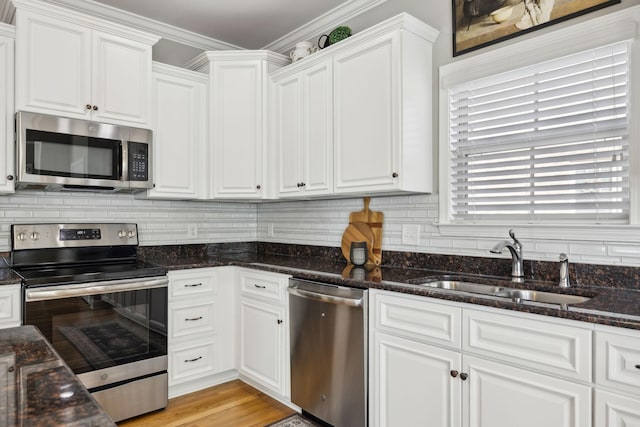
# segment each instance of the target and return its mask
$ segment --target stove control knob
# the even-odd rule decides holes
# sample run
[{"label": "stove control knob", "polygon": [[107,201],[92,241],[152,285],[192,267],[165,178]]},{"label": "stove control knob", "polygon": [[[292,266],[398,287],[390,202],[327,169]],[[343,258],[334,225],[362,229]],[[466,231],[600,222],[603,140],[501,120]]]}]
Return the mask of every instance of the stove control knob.
[{"label": "stove control knob", "polygon": [[30,239],[35,241],[39,239],[40,237],[39,233],[37,232],[32,232],[30,236]]},{"label": "stove control knob", "polygon": [[129,232],[128,230],[128,234],[127,232],[129,238],[134,238],[136,234],[135,231],[131,230]]},{"label": "stove control knob", "polygon": [[17,240],[22,241],[26,240],[27,236],[25,232],[21,232],[17,234]]},{"label": "stove control knob", "polygon": [[121,239],[127,236],[127,232],[124,230],[120,230],[118,233],[118,237]]}]

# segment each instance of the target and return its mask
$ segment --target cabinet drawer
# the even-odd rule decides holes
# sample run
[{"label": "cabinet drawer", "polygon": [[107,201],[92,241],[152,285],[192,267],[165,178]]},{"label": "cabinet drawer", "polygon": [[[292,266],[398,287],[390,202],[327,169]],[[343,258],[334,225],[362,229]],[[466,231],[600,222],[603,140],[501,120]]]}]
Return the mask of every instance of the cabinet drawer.
[{"label": "cabinet drawer", "polygon": [[170,383],[177,383],[188,379],[196,375],[199,377],[205,374],[216,372],[216,359],[215,354],[216,344],[214,340],[210,340],[205,342],[191,344],[183,346],[177,346],[169,350],[169,361]]},{"label": "cabinet drawer", "polygon": [[240,275],[241,290],[241,294],[245,296],[258,298],[269,301],[283,304],[286,300],[286,289],[288,285],[288,276],[278,275],[273,275],[262,273],[243,270]]},{"label": "cabinet drawer", "polygon": [[206,332],[216,333],[216,324],[215,320],[216,312],[216,302],[209,302],[200,304],[186,303],[178,305],[173,304],[170,308],[169,313],[171,328],[171,337],[175,338],[191,334]]},{"label": "cabinet drawer", "polygon": [[600,331],[596,331],[595,336],[596,359],[595,380],[596,384],[605,386],[640,395],[640,333],[630,334],[618,334]]},{"label": "cabinet drawer", "polygon": [[218,284],[217,277],[217,272],[208,268],[206,271],[198,270],[188,271],[172,272],[168,272],[170,293],[170,297],[195,296],[201,296],[206,294],[215,296],[218,292],[217,288]]},{"label": "cabinet drawer", "polygon": [[591,382],[592,350],[592,332],[588,329],[548,322],[529,318],[470,310],[463,310],[463,350],[510,363],[544,371],[577,380]]},{"label": "cabinet drawer", "polygon": [[431,302],[422,297],[376,292],[372,293],[373,299],[372,306],[375,311],[375,330],[383,331],[394,335],[408,337],[422,342],[435,343],[459,349],[461,345],[461,308]]}]

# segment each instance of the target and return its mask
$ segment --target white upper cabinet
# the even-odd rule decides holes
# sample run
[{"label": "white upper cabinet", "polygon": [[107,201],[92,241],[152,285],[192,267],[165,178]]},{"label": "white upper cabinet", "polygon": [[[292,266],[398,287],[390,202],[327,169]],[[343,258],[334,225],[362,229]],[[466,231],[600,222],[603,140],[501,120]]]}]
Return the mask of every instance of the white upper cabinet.
[{"label": "white upper cabinet", "polygon": [[219,51],[217,52],[206,52],[194,59],[187,67],[209,73],[210,113],[210,157],[209,162],[211,169],[209,198],[221,199],[262,199],[265,193],[266,169],[265,164],[268,127],[267,112],[268,74],[289,62],[286,57],[265,51]]},{"label": "white upper cabinet", "polygon": [[332,91],[332,60],[328,58],[323,61],[290,75],[284,74],[275,79],[276,125],[276,147],[278,155],[278,197],[325,195],[333,192],[333,159],[332,116],[333,112]]},{"label": "white upper cabinet", "polygon": [[186,199],[205,198],[207,176],[206,171],[207,103],[207,88],[208,76],[198,73],[154,62],[153,69],[153,104],[152,125],[154,134],[153,143],[153,168],[154,188],[147,192],[147,196],[151,198]]},{"label": "white upper cabinet", "polygon": [[16,0],[16,110],[23,110],[103,122],[148,127],[151,109],[151,50],[158,37],[51,5],[31,0]]},{"label": "white upper cabinet", "polygon": [[432,191],[433,170],[432,143],[432,44],[438,32],[405,13],[371,28],[358,42],[345,47],[334,55],[334,92],[335,194],[376,192],[380,193],[411,192],[428,193]]},{"label": "white upper cabinet", "polygon": [[275,141],[278,148],[277,176],[279,197],[296,197],[375,194],[428,193],[433,190],[432,116],[432,45],[438,35],[437,31],[407,14],[400,14],[275,73],[273,77],[275,88]]},{"label": "white upper cabinet", "polygon": [[14,30],[12,26],[0,24],[0,193],[13,193],[15,188],[15,182],[14,167],[15,163],[14,152],[14,107],[13,103],[14,59]]}]

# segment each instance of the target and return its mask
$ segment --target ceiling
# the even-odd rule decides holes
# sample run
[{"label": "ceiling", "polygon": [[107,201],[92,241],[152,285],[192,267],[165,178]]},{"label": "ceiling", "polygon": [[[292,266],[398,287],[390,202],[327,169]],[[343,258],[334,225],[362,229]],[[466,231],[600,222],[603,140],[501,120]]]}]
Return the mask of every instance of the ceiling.
[{"label": "ceiling", "polygon": [[210,37],[245,49],[260,49],[283,36],[350,0],[317,0],[313,1],[289,0],[132,0],[96,0],[97,2]]}]

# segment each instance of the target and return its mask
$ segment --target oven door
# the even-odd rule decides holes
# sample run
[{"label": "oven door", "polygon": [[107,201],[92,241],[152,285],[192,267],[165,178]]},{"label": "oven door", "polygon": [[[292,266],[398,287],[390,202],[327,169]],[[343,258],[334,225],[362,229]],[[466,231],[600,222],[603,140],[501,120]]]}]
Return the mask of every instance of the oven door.
[{"label": "oven door", "polygon": [[50,342],[58,353],[88,388],[103,387],[113,383],[156,373],[167,370],[167,278],[161,277],[30,288],[24,288],[24,324],[37,326]]}]

